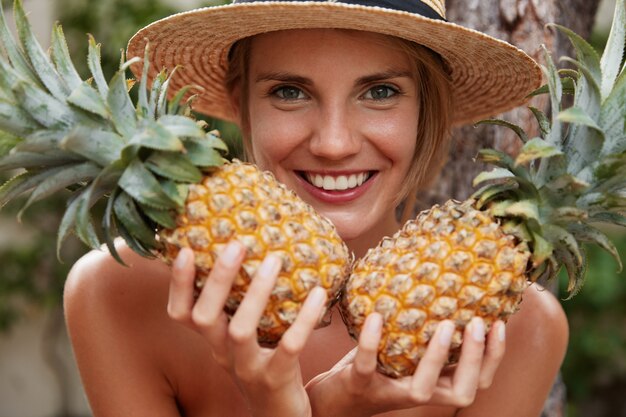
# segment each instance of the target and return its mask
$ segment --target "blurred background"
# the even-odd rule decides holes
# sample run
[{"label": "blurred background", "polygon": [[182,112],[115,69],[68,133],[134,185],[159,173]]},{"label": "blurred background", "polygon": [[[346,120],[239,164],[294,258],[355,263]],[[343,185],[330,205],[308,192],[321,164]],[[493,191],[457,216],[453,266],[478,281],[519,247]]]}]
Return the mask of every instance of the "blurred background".
[{"label": "blurred background", "polygon": [[[62,252],[63,264],[56,260],[56,232],[64,206],[64,199],[60,198],[35,205],[26,212],[20,224],[15,220],[20,203],[7,205],[0,213],[0,417],[85,417],[91,415],[74,363],[63,320],[62,293],[64,279],[73,262],[84,253],[85,247],[69,238]],[[617,273],[617,266],[610,256],[597,250],[590,250],[590,267],[586,285],[579,295],[563,303],[570,322],[571,341],[562,372],[567,392],[567,404],[560,414],[572,417],[626,417],[626,272]],[[111,76],[119,63],[120,50],[137,29],[158,18],[193,7],[220,4],[227,1],[167,0],[23,0],[42,45],[47,45],[52,24],[56,19],[62,23],[74,58],[86,56],[86,33],[91,33],[102,46],[105,74]],[[589,38],[598,50],[603,47],[610,26],[615,0],[601,0]],[[614,238],[626,263],[626,234],[608,230]],[[8,19],[12,23],[11,1],[1,0]],[[555,288],[561,298],[565,298],[565,280],[561,280]],[[75,63],[82,74],[86,74],[85,62],[75,58]],[[233,127],[217,124],[226,137]]]}]

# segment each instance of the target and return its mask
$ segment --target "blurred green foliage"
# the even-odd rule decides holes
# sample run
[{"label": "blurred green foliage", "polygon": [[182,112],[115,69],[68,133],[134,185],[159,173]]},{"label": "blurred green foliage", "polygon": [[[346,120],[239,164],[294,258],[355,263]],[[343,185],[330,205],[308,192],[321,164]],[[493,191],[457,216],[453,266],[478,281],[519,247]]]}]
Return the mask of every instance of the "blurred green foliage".
[{"label": "blurred green foliage", "polygon": [[[57,307],[61,304],[64,281],[71,266],[87,249],[71,236],[62,248],[62,264],[56,258],[56,232],[70,194],[57,195],[34,205],[25,212],[20,225],[16,225],[16,216],[25,200],[18,200],[4,207],[0,213],[0,240],[5,242],[0,248],[0,324],[0,332],[9,330],[20,318],[36,307]],[[113,0],[103,1],[81,0],[55,0],[56,19],[62,24],[75,65],[82,76],[87,77],[88,72],[86,64],[88,40],[86,34],[91,33],[102,46],[102,62],[105,75],[108,80],[119,67],[121,53],[131,36],[139,29],[153,21],[178,11],[172,5],[177,3],[152,0]],[[220,128],[224,136],[232,138],[231,143],[238,143],[238,131],[228,124],[209,121],[212,128]],[[13,0],[2,0],[2,4],[8,11],[12,6]],[[207,1],[200,5],[213,5],[227,1]],[[0,175],[0,184],[9,178]],[[0,155],[5,154],[7,150],[0,149]],[[14,232],[19,236],[6,236]],[[235,145],[234,154],[239,149]]]},{"label": "blurred green foliage", "polygon": [[[609,255],[597,248],[588,250],[590,261],[587,282],[580,294],[562,303],[570,321],[571,339],[563,370],[570,401],[570,417],[582,416],[585,401],[614,391],[610,387],[626,387],[626,272],[616,273],[616,264]],[[24,214],[19,234],[28,235],[10,237],[12,244],[0,248],[0,331],[7,329],[34,305],[43,306],[57,306],[61,303],[63,283],[70,267],[86,249],[74,239],[68,240],[63,250],[63,264],[56,260],[56,232],[68,195],[61,195],[35,205]],[[86,60],[78,57],[85,57],[87,48],[86,33],[91,33],[102,46],[103,65],[107,76],[111,76],[118,66],[121,52],[128,40],[140,27],[175,11],[171,4],[153,0],[56,0],[57,19],[62,23],[76,64],[81,74],[86,75]],[[20,207],[19,200],[4,208],[0,214],[0,222],[13,222]],[[239,132],[231,125],[211,121],[212,127],[220,129],[226,138],[237,138]],[[614,236],[620,252],[626,264],[626,234]],[[591,40],[600,49],[606,40],[606,34],[595,33]],[[241,146],[236,144],[234,154],[239,155]],[[1,0],[6,7],[12,0]],[[613,399],[624,401],[624,394]],[[220,3],[207,0],[206,5]]]},{"label": "blurred green foliage", "polygon": [[[569,400],[572,407],[572,417],[593,414],[580,414],[575,412],[593,397],[603,396],[603,391],[612,389],[608,387],[622,386],[626,390],[626,268],[619,273],[615,260],[606,252],[596,247],[588,249],[589,265],[585,285],[578,295],[562,303],[569,320],[570,330],[570,341],[567,354],[562,369],[563,375],[568,391]],[[626,233],[611,235],[625,264],[626,262]],[[623,395],[616,397],[612,394],[606,401],[621,401],[623,413],[626,402]],[[566,280],[563,276],[562,283],[562,294],[565,294]],[[623,416],[614,407],[612,416]]]}]

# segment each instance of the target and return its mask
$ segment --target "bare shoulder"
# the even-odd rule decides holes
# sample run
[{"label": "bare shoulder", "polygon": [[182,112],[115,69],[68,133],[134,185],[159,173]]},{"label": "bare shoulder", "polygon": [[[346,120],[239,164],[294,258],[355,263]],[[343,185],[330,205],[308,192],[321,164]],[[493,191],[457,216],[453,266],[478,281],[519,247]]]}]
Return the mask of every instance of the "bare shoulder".
[{"label": "bare shoulder", "polygon": [[558,373],[567,349],[569,333],[567,319],[559,301],[547,290],[537,284],[532,284],[525,292],[519,311],[507,323],[505,356],[497,372],[491,387],[479,393],[473,405],[460,412],[459,416],[468,417],[492,415],[505,415],[509,417],[535,417],[540,415],[543,406]]},{"label": "bare shoulder", "polygon": [[168,277],[168,268],[160,262],[141,258],[125,247],[120,247],[120,254],[128,266],[119,265],[106,251],[92,251],[79,260],[72,269],[66,282],[64,300],[66,319],[74,353],[85,389],[94,413],[103,416],[128,415],[141,415],[146,410],[159,411],[161,415],[176,415],[176,405],[168,373],[160,366],[170,349],[166,345],[173,337],[163,337],[177,332],[166,313]]},{"label": "bare shoulder", "polygon": [[[65,287],[65,299],[70,308],[93,296],[94,301],[100,300],[104,302],[110,297],[121,300],[119,296],[124,296],[140,290],[146,295],[153,294],[158,289],[159,285],[167,282],[168,271],[167,266],[160,262],[144,258],[136,254],[125,245],[121,244],[117,248],[127,266],[121,265],[105,250],[98,251],[94,250],[88,253],[78,260],[69,273]],[[149,285],[144,285],[151,278]]]},{"label": "bare shoulder", "polygon": [[552,293],[538,284],[533,284],[526,289],[523,295],[523,300],[520,306],[520,311],[511,318],[507,326],[508,330],[507,350],[513,350],[518,349],[525,350],[529,353],[540,345],[547,344],[552,347],[549,352],[543,351],[544,356],[549,353],[556,356],[563,355],[566,348],[569,335],[567,319],[560,302]]}]

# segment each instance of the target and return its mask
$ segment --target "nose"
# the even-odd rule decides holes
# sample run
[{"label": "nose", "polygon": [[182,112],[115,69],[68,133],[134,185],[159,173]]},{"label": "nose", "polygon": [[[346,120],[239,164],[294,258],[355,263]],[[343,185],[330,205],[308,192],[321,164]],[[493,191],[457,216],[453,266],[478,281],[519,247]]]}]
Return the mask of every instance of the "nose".
[{"label": "nose", "polygon": [[319,157],[331,160],[340,160],[356,154],[361,150],[362,142],[358,134],[358,130],[354,128],[354,124],[351,116],[349,110],[340,106],[334,106],[325,110],[321,110],[309,144],[310,152]]}]

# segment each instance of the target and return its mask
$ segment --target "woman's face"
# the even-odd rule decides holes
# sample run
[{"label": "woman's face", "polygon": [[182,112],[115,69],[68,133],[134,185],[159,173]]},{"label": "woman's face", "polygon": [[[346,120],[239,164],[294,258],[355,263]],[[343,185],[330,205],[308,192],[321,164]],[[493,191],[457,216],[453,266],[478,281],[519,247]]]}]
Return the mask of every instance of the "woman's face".
[{"label": "woman's face", "polygon": [[263,169],[272,171],[277,178],[334,223],[343,239],[348,241],[378,240],[381,236],[393,233],[397,228],[394,213],[394,201],[401,188],[413,156],[416,144],[418,104],[414,71],[408,56],[392,44],[388,38],[378,34],[342,30],[318,29],[274,32],[257,36],[252,40],[249,67],[249,126],[254,160]]}]

